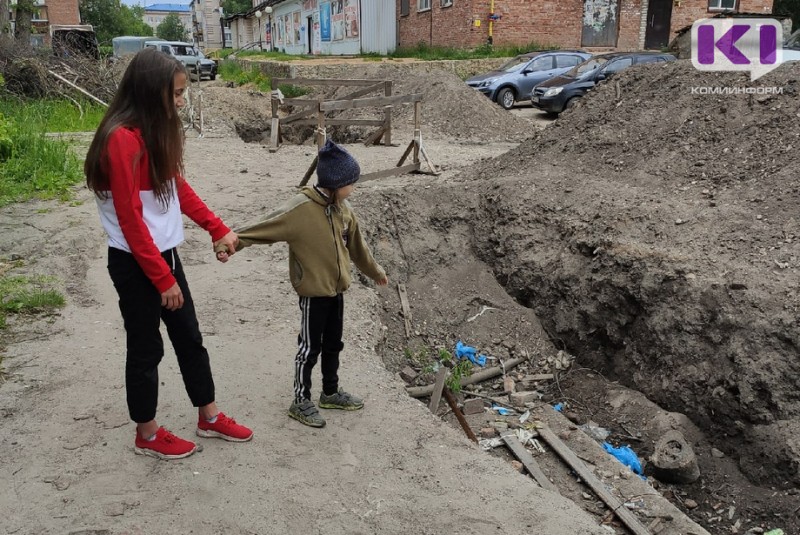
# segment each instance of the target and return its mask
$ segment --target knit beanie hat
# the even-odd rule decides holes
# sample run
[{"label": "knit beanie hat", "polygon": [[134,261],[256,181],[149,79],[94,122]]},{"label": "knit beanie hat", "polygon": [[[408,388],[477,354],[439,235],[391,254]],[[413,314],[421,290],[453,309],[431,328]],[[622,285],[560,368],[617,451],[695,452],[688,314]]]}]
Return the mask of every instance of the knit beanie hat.
[{"label": "knit beanie hat", "polygon": [[360,166],[352,156],[344,149],[328,139],[324,146],[319,150],[317,167],[318,185],[323,188],[335,190],[354,183],[360,178]]}]

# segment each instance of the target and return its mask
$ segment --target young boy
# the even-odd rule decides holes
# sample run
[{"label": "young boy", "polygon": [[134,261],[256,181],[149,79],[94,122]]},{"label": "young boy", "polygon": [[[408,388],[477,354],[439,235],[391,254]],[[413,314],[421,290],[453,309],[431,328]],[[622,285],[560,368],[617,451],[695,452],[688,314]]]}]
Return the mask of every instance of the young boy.
[{"label": "young boy", "polygon": [[[289,409],[289,416],[311,427],[324,427],[325,421],[311,400],[311,374],[321,352],[322,392],[319,399],[319,407],[329,409],[357,410],[363,407],[363,401],[338,387],[339,354],[343,348],[343,294],[351,284],[350,259],[366,275],[380,285],[389,284],[384,271],[375,261],[361,234],[357,218],[346,199],[353,192],[355,182],[360,178],[360,167],[354,158],[342,148],[329,140],[319,151],[317,169],[318,180],[316,186],[306,188],[260,222],[235,230],[239,240],[236,250],[255,244],[289,243],[290,280],[299,297],[301,325],[295,362],[294,400]],[[227,260],[227,252],[217,247],[218,260]]]}]

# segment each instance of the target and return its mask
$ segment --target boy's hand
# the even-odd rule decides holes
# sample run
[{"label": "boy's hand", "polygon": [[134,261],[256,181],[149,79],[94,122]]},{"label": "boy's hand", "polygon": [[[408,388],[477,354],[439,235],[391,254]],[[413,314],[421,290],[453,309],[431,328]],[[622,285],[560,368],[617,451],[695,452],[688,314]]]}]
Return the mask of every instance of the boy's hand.
[{"label": "boy's hand", "polygon": [[388,276],[385,276],[381,279],[379,279],[374,282],[380,286],[384,286],[388,284]]},{"label": "boy's hand", "polygon": [[216,253],[216,259],[222,263],[226,263],[229,259],[229,256],[227,252],[223,251],[220,251]]}]

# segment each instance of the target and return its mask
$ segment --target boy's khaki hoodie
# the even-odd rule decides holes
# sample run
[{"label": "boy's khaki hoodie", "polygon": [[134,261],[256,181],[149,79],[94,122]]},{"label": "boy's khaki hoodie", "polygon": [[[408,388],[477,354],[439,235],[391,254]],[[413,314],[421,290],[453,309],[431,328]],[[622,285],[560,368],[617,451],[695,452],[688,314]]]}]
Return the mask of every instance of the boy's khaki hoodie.
[{"label": "boy's khaki hoodie", "polygon": [[[375,261],[369,248],[364,241],[359,228],[357,219],[346,200],[338,206],[328,205],[327,201],[315,188],[307,187],[261,221],[235,230],[239,240],[237,251],[251,245],[287,242],[289,246],[290,279],[295,290],[300,296],[311,297],[334,296],[347,290],[351,283],[350,260],[367,276],[376,281],[385,278],[385,272]],[[225,251],[224,246],[218,246],[215,251]]]}]

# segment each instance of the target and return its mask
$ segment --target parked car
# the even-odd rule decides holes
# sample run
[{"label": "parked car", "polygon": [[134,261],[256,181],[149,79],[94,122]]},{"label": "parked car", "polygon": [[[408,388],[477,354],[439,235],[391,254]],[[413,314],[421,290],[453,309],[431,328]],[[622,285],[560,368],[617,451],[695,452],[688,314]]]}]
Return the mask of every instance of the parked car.
[{"label": "parked car", "polygon": [[529,97],[533,106],[549,113],[556,115],[572,106],[575,102],[598,83],[611,77],[616,73],[633,65],[648,63],[675,61],[676,57],[672,54],[656,52],[619,52],[594,56],[560,76],[552,78],[536,86]]},{"label": "parked car", "polygon": [[529,97],[531,90],[538,84],[563,73],[587,59],[591,54],[578,50],[558,50],[533,52],[517,56],[496,70],[469,78],[465,81],[469,86],[476,89],[506,109],[512,108],[516,101],[523,100]]},{"label": "parked car", "polygon": [[199,82],[204,76],[215,81],[217,73],[217,64],[213,60],[206,58],[200,50],[195,48],[191,43],[172,41],[163,41],[154,40],[143,43],[145,47],[155,48],[165,53],[174,57],[183,63],[187,68],[191,77]]}]

